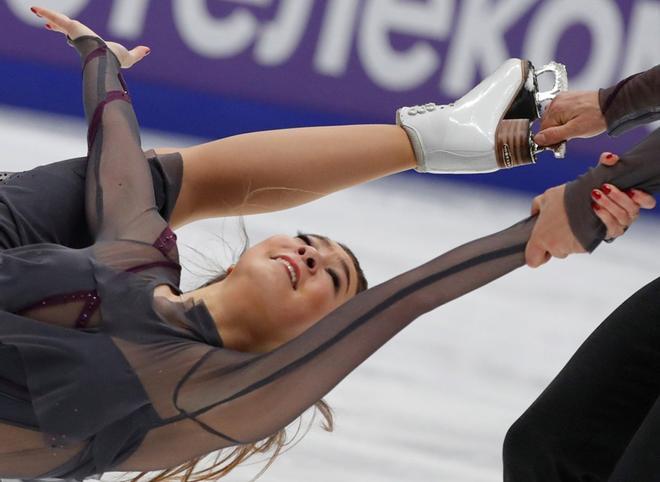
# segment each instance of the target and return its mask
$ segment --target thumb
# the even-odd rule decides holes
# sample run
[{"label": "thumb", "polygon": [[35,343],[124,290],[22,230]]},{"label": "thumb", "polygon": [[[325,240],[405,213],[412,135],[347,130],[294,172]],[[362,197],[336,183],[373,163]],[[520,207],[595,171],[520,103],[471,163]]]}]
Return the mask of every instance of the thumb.
[{"label": "thumb", "polygon": [[532,203],[531,210],[530,214],[533,216],[539,214],[541,207],[541,201],[542,195],[539,195],[534,198]]},{"label": "thumb", "polygon": [[143,46],[139,46],[134,48],[129,52],[129,54],[134,61],[134,63],[135,63],[141,60],[150,53],[151,49],[149,47]]},{"label": "thumb", "polygon": [[534,140],[538,145],[543,147],[555,145],[570,138],[571,130],[571,123],[560,126],[551,127],[541,131],[534,136]]},{"label": "thumb", "polygon": [[527,266],[533,268],[537,268],[546,263],[551,257],[550,253],[549,253],[541,246],[537,243],[535,239],[530,239],[526,247],[525,252],[525,259]]}]

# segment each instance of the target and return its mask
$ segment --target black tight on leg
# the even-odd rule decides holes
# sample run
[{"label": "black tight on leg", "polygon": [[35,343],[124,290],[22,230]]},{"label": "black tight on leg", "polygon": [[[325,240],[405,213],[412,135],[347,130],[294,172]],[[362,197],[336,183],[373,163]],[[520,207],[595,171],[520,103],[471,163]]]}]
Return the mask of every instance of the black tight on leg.
[{"label": "black tight on leg", "polygon": [[[617,472],[625,471],[623,456],[639,459],[631,442],[640,439],[638,445],[645,449],[660,453],[660,438],[645,438],[640,427],[647,417],[660,420],[659,408],[655,406],[660,394],[660,277],[634,294],[608,317],[583,344],[564,368],[539,397],[508,431],[504,444],[504,482],[594,482],[607,481],[621,458]],[[612,481],[655,480],[646,478],[636,479],[623,474]]]}]

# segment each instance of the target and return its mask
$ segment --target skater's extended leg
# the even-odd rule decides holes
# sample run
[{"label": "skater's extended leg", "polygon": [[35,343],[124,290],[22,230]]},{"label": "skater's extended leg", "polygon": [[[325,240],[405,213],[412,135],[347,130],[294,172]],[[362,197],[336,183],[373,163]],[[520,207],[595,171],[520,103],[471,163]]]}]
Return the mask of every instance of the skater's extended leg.
[{"label": "skater's extended leg", "polygon": [[238,135],[187,148],[157,148],[156,153],[180,152],[183,158],[183,178],[180,196],[172,216],[172,225],[177,226],[202,218],[267,212],[285,209],[305,203],[342,189],[416,167],[416,162],[410,142],[404,130],[396,125],[353,125],[349,126],[318,127],[275,130]]}]

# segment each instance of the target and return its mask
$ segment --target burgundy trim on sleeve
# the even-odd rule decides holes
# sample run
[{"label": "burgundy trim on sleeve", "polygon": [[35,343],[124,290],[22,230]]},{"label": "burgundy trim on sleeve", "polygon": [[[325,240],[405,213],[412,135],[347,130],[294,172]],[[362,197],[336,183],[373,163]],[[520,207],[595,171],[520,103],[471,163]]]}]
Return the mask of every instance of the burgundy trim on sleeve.
[{"label": "burgundy trim on sleeve", "polygon": [[163,254],[167,256],[168,252],[176,245],[177,236],[171,229],[168,225],[162,232],[159,236],[157,240],[153,244],[153,246],[160,250]]},{"label": "burgundy trim on sleeve", "polygon": [[126,92],[120,91],[110,91],[105,99],[98,104],[93,115],[88,132],[88,149],[90,149],[94,141],[98,129],[101,122],[101,119],[105,106],[109,103],[115,100],[123,100],[131,104],[130,96]]},{"label": "burgundy trim on sleeve", "polygon": [[130,272],[134,273],[154,267],[166,267],[171,268],[177,270],[181,270],[181,266],[179,264],[169,261],[160,261],[158,262],[152,262],[134,266],[125,270],[126,272]]}]

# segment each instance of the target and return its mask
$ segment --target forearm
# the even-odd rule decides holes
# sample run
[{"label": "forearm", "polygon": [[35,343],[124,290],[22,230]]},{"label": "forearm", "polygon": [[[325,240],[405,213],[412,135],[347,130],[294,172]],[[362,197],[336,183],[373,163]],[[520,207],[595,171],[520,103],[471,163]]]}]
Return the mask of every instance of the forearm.
[{"label": "forearm", "polygon": [[80,54],[83,67],[83,94],[86,116],[89,124],[88,133],[88,147],[85,189],[85,207],[88,226],[95,239],[115,239],[121,236],[131,236],[131,239],[150,240],[154,233],[161,227],[162,219],[138,220],[156,208],[150,168],[140,145],[140,138],[137,120],[131,104],[126,85],[120,72],[120,61],[99,37],[83,36],[71,42]]},{"label": "forearm", "polygon": [[599,91],[599,101],[602,112],[606,120],[608,133],[613,136],[617,136],[641,124],[650,122],[660,119],[660,65],[644,72],[628,77],[614,86]]},{"label": "forearm", "polygon": [[567,184],[565,192],[565,204],[571,228],[576,238],[587,251],[593,251],[604,238],[606,234],[606,228],[591,208],[591,190],[598,188],[607,183],[617,186],[621,190],[636,188],[651,193],[660,192],[660,130],[659,128],[634,148],[622,156],[620,161],[614,166],[601,165],[591,169],[578,179]]},{"label": "forearm", "polygon": [[[286,209],[315,200],[333,192],[415,167],[415,159],[408,137],[402,129],[393,125],[356,125],[275,130],[235,136],[180,150],[184,161],[181,201],[186,204],[185,212],[175,208],[176,224],[181,225],[201,218],[262,213]],[[155,150],[160,154],[175,151],[165,148]]]}]

